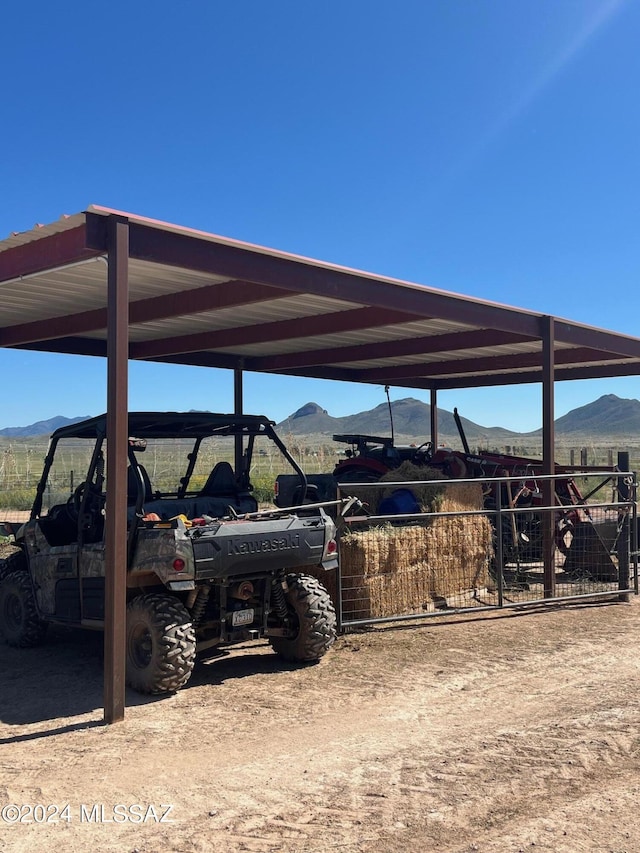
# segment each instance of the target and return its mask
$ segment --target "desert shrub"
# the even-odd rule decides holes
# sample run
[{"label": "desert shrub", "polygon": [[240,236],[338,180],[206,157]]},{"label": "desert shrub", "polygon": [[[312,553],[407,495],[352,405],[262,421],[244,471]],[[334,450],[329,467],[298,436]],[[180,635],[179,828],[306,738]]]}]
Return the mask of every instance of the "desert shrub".
[{"label": "desert shrub", "polygon": [[266,472],[252,475],[253,495],[259,504],[267,503],[272,504],[274,500],[274,476]]},{"label": "desert shrub", "polygon": [[0,508],[5,509],[26,510],[30,510],[33,504],[35,493],[35,488],[31,489],[22,489],[14,488],[0,491]]}]

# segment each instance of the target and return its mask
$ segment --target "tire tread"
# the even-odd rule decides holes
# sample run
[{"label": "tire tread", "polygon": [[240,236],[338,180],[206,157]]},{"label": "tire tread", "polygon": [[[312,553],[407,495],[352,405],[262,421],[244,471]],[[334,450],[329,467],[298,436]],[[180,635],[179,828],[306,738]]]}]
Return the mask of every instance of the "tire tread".
[{"label": "tire tread", "polygon": [[330,648],[336,640],[336,617],[334,605],[326,589],[316,577],[302,574],[288,574],[287,579],[288,590],[287,597],[288,603],[298,617],[300,630],[296,638],[274,637],[269,640],[275,652],[285,660],[303,662],[313,662],[319,660]]},{"label": "tire tread", "polygon": [[[22,625],[18,631],[13,633],[7,633],[5,625],[4,631],[0,620],[0,631],[3,635],[8,645],[18,648],[32,648],[42,644],[48,625],[40,619],[30,578],[26,570],[22,569],[5,575],[0,582],[0,609],[3,605],[4,597],[12,584],[15,588],[14,593],[19,597],[23,610],[23,618]],[[11,556],[22,556],[21,554]]]},{"label": "tire tread", "polygon": [[195,633],[189,613],[179,600],[159,593],[151,593],[136,597],[128,605],[127,612],[128,620],[132,619],[136,611],[141,608],[148,618],[149,629],[154,637],[154,654],[149,666],[142,670],[135,667],[128,655],[127,683],[139,692],[152,694],[175,692],[186,684],[194,668],[196,646]]}]

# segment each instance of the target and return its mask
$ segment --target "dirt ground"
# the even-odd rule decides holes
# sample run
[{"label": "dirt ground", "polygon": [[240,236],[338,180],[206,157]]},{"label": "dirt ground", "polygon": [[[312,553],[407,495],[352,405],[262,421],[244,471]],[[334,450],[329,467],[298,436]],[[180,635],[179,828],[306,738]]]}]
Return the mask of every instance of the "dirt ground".
[{"label": "dirt ground", "polygon": [[200,662],[189,685],[175,696],[153,700],[129,693],[125,723],[102,725],[101,637],[57,630],[39,650],[0,649],[0,851],[23,853],[56,849],[72,852],[255,851],[370,853],[405,850],[499,853],[526,851],[634,853],[640,849],[640,734],[640,666],[636,652],[640,628],[640,601],[431,621],[346,635],[318,665],[300,668],[283,665],[263,642]]}]

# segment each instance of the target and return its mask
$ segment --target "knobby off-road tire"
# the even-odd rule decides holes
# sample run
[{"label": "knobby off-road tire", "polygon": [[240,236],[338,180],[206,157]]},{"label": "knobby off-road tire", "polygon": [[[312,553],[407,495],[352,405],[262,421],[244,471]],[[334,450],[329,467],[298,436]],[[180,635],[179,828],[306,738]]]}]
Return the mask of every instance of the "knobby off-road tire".
[{"label": "knobby off-road tire", "polygon": [[35,647],[41,643],[46,632],[47,625],[39,617],[30,578],[26,571],[15,571],[5,576],[0,583],[0,630],[8,645],[20,648]]},{"label": "knobby off-road tire", "polygon": [[310,662],[319,660],[336,641],[336,616],[334,606],[326,589],[316,578],[306,575],[289,574],[287,578],[288,589],[286,593],[287,605],[291,616],[292,626],[296,632],[292,637],[271,637],[270,643],[277,654],[287,661]]},{"label": "knobby off-road tire", "polygon": [[195,662],[196,647],[195,632],[189,613],[182,603],[172,596],[161,594],[146,594],[137,597],[130,602],[127,609],[127,664],[126,679],[128,684],[139,692],[149,694],[175,692],[185,685],[191,675]]}]

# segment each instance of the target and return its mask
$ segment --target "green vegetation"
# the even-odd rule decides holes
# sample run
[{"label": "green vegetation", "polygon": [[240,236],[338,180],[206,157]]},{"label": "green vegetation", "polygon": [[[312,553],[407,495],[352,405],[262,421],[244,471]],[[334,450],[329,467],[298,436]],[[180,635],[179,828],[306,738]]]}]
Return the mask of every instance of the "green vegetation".
[{"label": "green vegetation", "polygon": [[[0,509],[27,510],[31,508],[48,446],[41,440],[8,440],[0,441]],[[58,454],[50,488],[45,495],[45,506],[66,501],[84,477],[88,464],[90,447],[85,443],[75,442],[66,447],[64,454]],[[163,491],[174,491],[186,467],[187,444],[177,439],[171,446],[149,447],[139,459],[147,469],[154,487]],[[278,473],[292,473],[286,462],[271,444],[265,443],[255,448],[251,476],[255,496],[260,504],[273,501],[274,484]],[[588,465],[610,466],[616,463],[618,450],[629,450],[631,470],[640,468],[640,445],[634,446],[630,443],[625,447],[610,447],[592,444],[587,447],[557,446],[556,460],[559,464],[580,466],[585,460]],[[343,448],[332,442],[311,441],[290,435],[283,437],[292,454],[307,473],[324,473],[332,470]],[[193,490],[201,488],[214,465],[223,458],[233,464],[233,445],[231,440],[209,440],[204,442],[190,485]],[[535,446],[484,447],[492,451],[540,458],[542,448]],[[437,495],[431,495],[428,502],[437,501]]]}]

